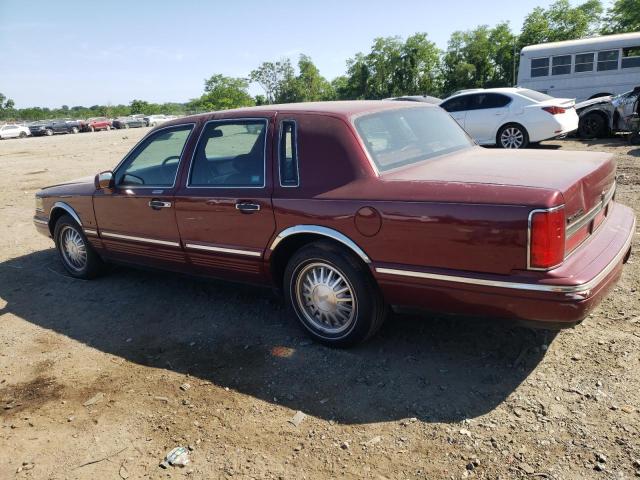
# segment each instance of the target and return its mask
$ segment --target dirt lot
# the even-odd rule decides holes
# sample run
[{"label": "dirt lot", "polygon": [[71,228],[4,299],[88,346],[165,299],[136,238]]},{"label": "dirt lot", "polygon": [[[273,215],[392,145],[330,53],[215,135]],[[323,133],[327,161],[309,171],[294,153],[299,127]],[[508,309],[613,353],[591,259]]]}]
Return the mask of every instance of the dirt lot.
[{"label": "dirt lot", "polygon": [[[77,281],[66,277],[49,240],[37,234],[32,226],[33,194],[41,186],[111,168],[147,129],[0,141],[0,478],[76,479],[161,478],[459,478],[630,478],[640,475],[640,260],[632,258],[618,287],[583,325],[557,333],[534,331],[488,320],[395,315],[371,343],[348,351],[336,351],[310,343],[269,291],[122,268],[93,282]],[[613,151],[620,162],[618,200],[640,211],[640,148],[615,139],[597,142],[555,141],[539,146],[541,156],[547,148]],[[166,451],[180,444],[193,447],[188,467],[162,470],[158,465]],[[299,409],[307,415],[297,427],[289,421]]]}]

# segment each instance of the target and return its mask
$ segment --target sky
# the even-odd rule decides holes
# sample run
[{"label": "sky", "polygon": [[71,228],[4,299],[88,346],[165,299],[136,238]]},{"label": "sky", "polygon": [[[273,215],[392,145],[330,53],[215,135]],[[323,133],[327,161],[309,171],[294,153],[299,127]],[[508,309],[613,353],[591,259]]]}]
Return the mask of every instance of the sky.
[{"label": "sky", "polygon": [[[514,31],[519,31],[525,16],[536,6],[547,7],[552,1],[474,0],[434,1],[430,0],[308,0],[283,2],[255,1],[141,0],[94,2],[81,1],[0,0],[0,92],[13,99],[18,107],[40,106],[53,108],[64,105],[128,104],[133,98],[155,102],[185,102],[202,94],[204,79],[216,74],[246,78],[261,62],[289,57],[295,62],[301,52],[309,55],[325,77],[331,79],[346,72],[346,60],[358,52],[368,52],[375,37],[399,35],[404,38],[416,32],[426,32],[439,48],[444,49],[451,33],[457,30],[467,30],[483,24],[492,26],[502,21],[509,21]],[[251,85],[250,94],[262,93],[259,86]]]}]

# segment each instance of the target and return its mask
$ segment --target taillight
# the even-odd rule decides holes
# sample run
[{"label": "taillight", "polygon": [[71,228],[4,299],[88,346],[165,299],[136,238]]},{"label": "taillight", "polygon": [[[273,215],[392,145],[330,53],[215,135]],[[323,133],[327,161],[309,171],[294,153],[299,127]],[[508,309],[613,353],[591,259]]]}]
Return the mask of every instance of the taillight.
[{"label": "taillight", "polygon": [[549,269],[558,265],[564,260],[565,246],[565,214],[564,207],[554,208],[555,209],[533,211],[530,216],[529,223],[529,268],[536,269]]},{"label": "taillight", "polygon": [[548,106],[546,107],[542,107],[543,110],[553,115],[566,113],[566,109],[562,107],[556,106]]}]

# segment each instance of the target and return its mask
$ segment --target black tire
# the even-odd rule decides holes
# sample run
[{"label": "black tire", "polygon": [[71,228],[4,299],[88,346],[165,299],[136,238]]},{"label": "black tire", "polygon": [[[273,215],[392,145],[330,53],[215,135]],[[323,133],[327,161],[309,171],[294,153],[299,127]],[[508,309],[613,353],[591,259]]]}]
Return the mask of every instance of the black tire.
[{"label": "black tire", "polygon": [[[388,308],[383,299],[378,286],[364,263],[349,251],[328,241],[317,241],[301,248],[290,259],[285,271],[283,288],[288,306],[293,312],[309,335],[315,340],[328,346],[344,348],[363,342],[373,336],[379,329],[387,316]],[[330,321],[326,310],[316,309],[321,318],[310,319],[311,299],[318,298],[320,302],[331,305],[331,301],[326,299],[332,294],[335,301],[330,308],[341,306],[346,298],[350,298],[351,309],[347,319],[342,326],[326,325]],[[307,288],[314,290],[309,296],[310,302],[302,306],[302,293],[300,289],[306,287],[305,279],[316,269],[326,268],[328,285],[334,281],[339,283],[330,287],[326,285],[322,286],[325,290],[318,290],[319,284]],[[347,297],[340,298],[341,291],[335,291],[334,287],[343,290],[342,285],[348,289]],[[323,315],[327,316],[326,323],[322,319]],[[342,282],[338,282],[338,277],[342,275]],[[328,288],[331,294],[325,294]],[[325,330],[319,323],[324,323]]]},{"label": "black tire", "polygon": [[21,132],[20,131],[19,138],[21,138],[21,139],[26,137],[28,135],[24,132],[25,131]]},{"label": "black tire", "polygon": [[[510,123],[502,126],[498,131],[496,138],[496,145],[500,148],[522,149],[528,147],[529,143],[529,138],[527,130],[522,125],[515,123]],[[513,140],[505,140],[505,134],[513,131],[513,135],[508,135],[509,139],[513,138]]]},{"label": "black tire", "polygon": [[[56,247],[62,263],[66,271],[73,277],[83,279],[90,279],[102,274],[105,268],[105,264],[89,243],[82,229],[74,219],[68,215],[62,215],[56,222],[53,235]],[[85,247],[86,259],[81,266],[74,265],[73,263],[65,252],[64,241],[62,237],[68,230],[77,235]]]},{"label": "black tire", "polygon": [[585,115],[580,118],[578,132],[581,138],[586,139],[590,139],[604,137],[607,135],[607,127],[605,119],[600,113],[592,112]]}]

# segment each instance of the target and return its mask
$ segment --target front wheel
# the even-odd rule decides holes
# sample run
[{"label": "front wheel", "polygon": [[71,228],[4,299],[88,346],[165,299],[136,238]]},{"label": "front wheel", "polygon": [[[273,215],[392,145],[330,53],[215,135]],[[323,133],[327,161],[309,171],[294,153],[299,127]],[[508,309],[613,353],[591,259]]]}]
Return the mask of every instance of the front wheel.
[{"label": "front wheel", "polygon": [[529,143],[529,139],[528,134],[525,128],[518,124],[507,124],[500,128],[497,135],[497,145],[502,148],[509,149],[517,149],[526,148]]},{"label": "front wheel", "polygon": [[288,304],[310,336],[316,340],[327,345],[337,347],[346,347],[365,341],[376,333],[382,324],[387,314],[387,307],[372,276],[366,267],[349,252],[329,242],[319,241],[304,247],[294,254],[287,266],[284,277],[284,288]]},{"label": "front wheel", "polygon": [[24,138],[28,135],[24,132],[20,132],[19,137],[20,138]]},{"label": "front wheel", "polygon": [[603,116],[594,112],[595,113],[590,113],[581,118],[580,118],[578,131],[581,138],[590,139],[606,136],[606,132],[607,128]]},{"label": "front wheel", "polygon": [[87,279],[93,278],[101,273],[104,268],[104,263],[93,249],[87,240],[80,226],[69,215],[63,215],[58,220],[55,226],[54,233],[55,244],[63,264],[67,272],[72,276],[76,278]]}]

